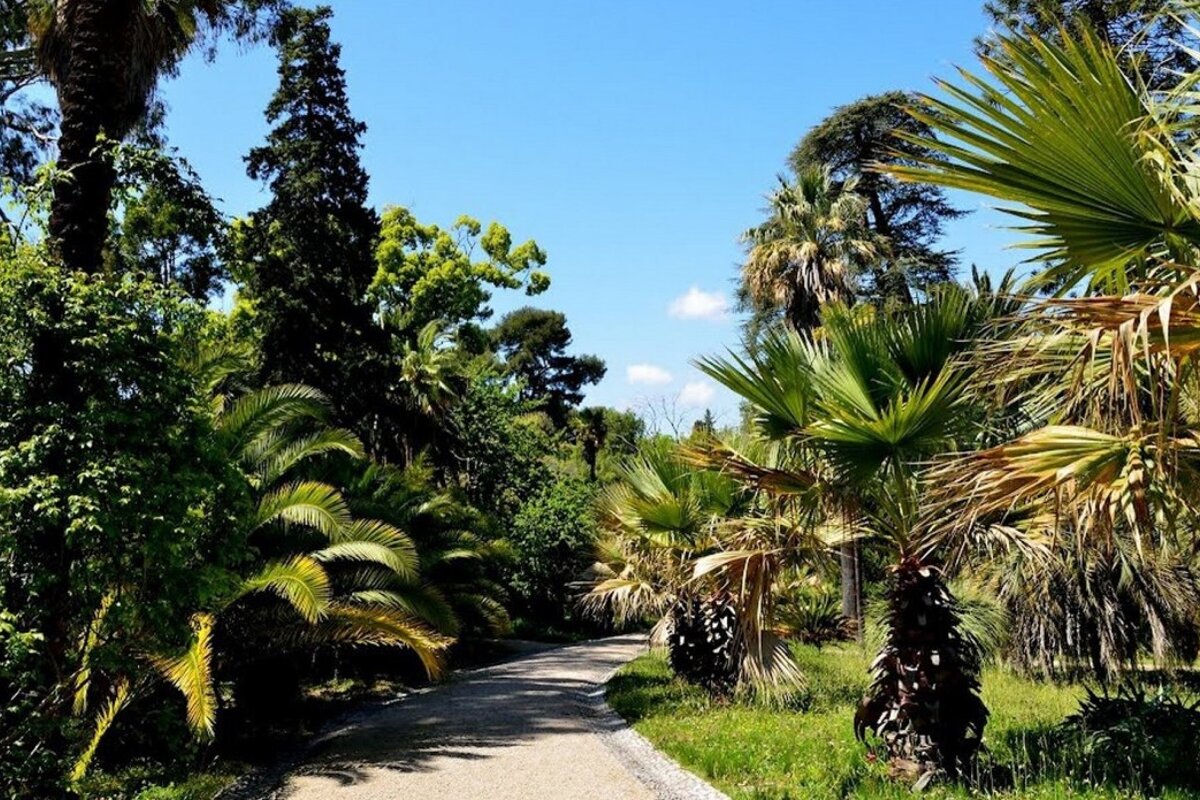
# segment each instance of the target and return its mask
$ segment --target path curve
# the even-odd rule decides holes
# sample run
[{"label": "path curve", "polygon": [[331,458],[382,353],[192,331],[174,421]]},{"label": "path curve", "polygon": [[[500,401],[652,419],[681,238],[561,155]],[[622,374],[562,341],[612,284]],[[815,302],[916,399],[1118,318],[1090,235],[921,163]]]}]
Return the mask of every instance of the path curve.
[{"label": "path curve", "polygon": [[540,651],[494,666],[463,673],[444,684],[358,716],[322,738],[284,782],[276,797],[288,800],[379,800],[410,797],[434,800],[688,800],[725,797],[657,753],[608,710],[602,699],[602,685],[618,667],[646,650],[645,636],[629,635]]}]

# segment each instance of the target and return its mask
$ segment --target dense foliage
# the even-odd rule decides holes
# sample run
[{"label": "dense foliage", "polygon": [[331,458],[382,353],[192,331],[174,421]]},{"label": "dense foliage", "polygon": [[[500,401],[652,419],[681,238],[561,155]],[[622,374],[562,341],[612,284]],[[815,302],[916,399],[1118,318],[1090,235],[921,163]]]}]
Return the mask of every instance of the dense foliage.
[{"label": "dense foliage", "polygon": [[[295,720],[312,688],[343,680],[427,681],[492,638],[511,633],[575,637],[610,627],[648,626],[672,673],[732,710],[754,701],[760,714],[836,711],[849,761],[841,794],[863,785],[888,793],[884,774],[955,796],[973,786],[1009,791],[1022,764],[997,764],[983,733],[1014,730],[988,681],[1021,687],[1055,705],[1057,727],[1037,742],[1104,763],[1085,774],[1126,790],[1196,788],[1184,749],[1197,732],[1197,706],[1174,684],[1200,653],[1200,565],[1196,562],[1200,423],[1200,201],[1194,112],[1200,87],[1194,52],[1171,41],[1194,30],[1188,8],[1149,2],[987,2],[986,13],[1012,27],[980,41],[984,70],[932,97],[890,91],[842,105],[799,140],[761,223],[746,231],[739,280],[750,322],[743,347],[695,366],[744,401],[743,425],[722,429],[710,412],[671,438],[629,413],[581,403],[607,370],[599,356],[577,353],[565,314],[523,306],[492,322],[493,292],[542,294],[549,254],[499,223],[463,216],[442,228],[397,205],[374,208],[330,9],[293,7],[282,0],[16,0],[0,3],[0,159],[5,229],[0,241],[0,727],[0,792],[9,797],[125,796],[159,779],[187,781],[193,768]],[[278,87],[265,111],[270,130],[245,163],[268,195],[260,209],[232,222],[166,138],[153,90],[194,48],[224,34],[268,42],[278,55]],[[957,255],[942,243],[947,223],[961,217],[947,190],[975,191],[1016,207],[1040,268],[1025,284],[980,275],[956,284]],[[857,635],[879,651],[869,668],[839,649],[799,649]],[[995,751],[1044,770],[1047,758],[1004,739]],[[1032,682],[1081,676],[1102,687],[1084,694]],[[22,92],[38,80],[53,86],[57,110]],[[56,162],[43,161],[57,114]],[[218,294],[234,299],[229,314],[207,306]],[[1077,789],[1083,769],[1066,772],[1062,785]],[[675,685],[683,703],[709,703]]]}]

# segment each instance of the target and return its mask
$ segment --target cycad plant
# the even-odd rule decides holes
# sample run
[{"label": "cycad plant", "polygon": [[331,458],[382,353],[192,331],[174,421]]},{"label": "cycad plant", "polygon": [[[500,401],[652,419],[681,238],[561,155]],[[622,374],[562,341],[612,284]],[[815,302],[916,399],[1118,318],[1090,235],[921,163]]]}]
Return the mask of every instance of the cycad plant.
[{"label": "cycad plant", "polygon": [[944,529],[924,530],[919,523],[928,488],[922,470],[929,459],[972,438],[978,414],[968,392],[968,373],[956,359],[996,306],[990,297],[954,287],[934,292],[925,304],[885,312],[867,308],[826,307],[820,328],[810,335],[774,332],[746,355],[701,360],[701,369],[754,405],[758,431],[793,452],[791,465],[781,471],[713,452],[712,458],[762,491],[801,499],[811,510],[813,523],[837,524],[854,531],[866,531],[895,554],[888,590],[888,629],[884,646],[873,667],[874,680],[855,721],[858,734],[876,734],[896,764],[915,771],[957,773],[978,748],[988,713],[978,695],[979,654],[971,640],[959,632],[956,605],[944,581]]},{"label": "cycad plant", "polygon": [[1037,613],[1023,637],[1026,660],[1045,663],[1076,659],[1104,674],[1130,666],[1144,646],[1160,658],[1191,654],[1196,636],[1195,581],[1187,555],[1194,552],[1198,477],[1194,356],[1200,337],[1200,200],[1194,112],[1198,75],[1188,76],[1168,95],[1152,95],[1099,37],[1083,28],[1057,44],[1026,36],[1001,36],[996,57],[983,59],[990,78],[965,74],[965,86],[944,86],[948,99],[929,101],[936,113],[924,116],[940,138],[929,145],[949,158],[894,171],[901,177],[979,192],[1012,204],[1037,258],[1049,264],[1033,284],[1054,294],[1025,306],[1016,335],[981,348],[989,383],[1019,397],[1030,413],[1029,423],[1001,445],[957,458],[940,467],[937,479],[947,490],[937,512],[967,525],[996,521],[1046,544],[1050,560],[1010,565],[1007,590],[1020,610]]},{"label": "cycad plant", "polygon": [[408,534],[383,521],[355,518],[341,492],[331,485],[305,476],[303,470],[331,453],[360,459],[361,447],[351,433],[324,425],[328,403],[315,389],[296,385],[226,392],[243,363],[236,352],[213,351],[189,365],[211,392],[213,435],[242,480],[250,502],[247,518],[227,520],[238,527],[245,556],[240,571],[211,576],[213,598],[191,618],[192,639],[177,652],[146,654],[147,672],[96,679],[92,654],[106,637],[105,624],[110,606],[121,597],[121,587],[114,587],[99,609],[83,643],[82,666],[75,679],[75,712],[86,714],[98,683],[109,685],[109,698],[96,716],[94,736],[76,764],[74,777],[84,775],[101,739],[121,709],[150,687],[156,676],[177,688],[186,700],[188,725],[201,740],[214,736],[219,704],[217,683],[233,679],[253,663],[282,654],[335,644],[397,646],[412,651],[431,675],[440,671],[442,655],[450,640],[409,609],[378,601],[361,583],[364,568],[388,573],[400,580],[416,581],[419,557]]}]

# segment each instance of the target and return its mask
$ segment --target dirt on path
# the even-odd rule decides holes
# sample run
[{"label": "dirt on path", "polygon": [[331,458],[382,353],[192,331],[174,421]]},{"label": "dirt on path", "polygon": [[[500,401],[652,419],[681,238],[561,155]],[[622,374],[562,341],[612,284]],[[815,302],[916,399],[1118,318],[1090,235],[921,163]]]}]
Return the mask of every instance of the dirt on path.
[{"label": "dirt on path", "polygon": [[598,686],[613,670],[645,650],[645,636],[632,635],[551,649],[455,677],[450,682],[362,715],[323,737],[300,766],[288,776],[277,796],[289,800],[392,800],[399,798],[441,800],[653,800],[660,795],[638,779],[607,740],[594,712]]}]

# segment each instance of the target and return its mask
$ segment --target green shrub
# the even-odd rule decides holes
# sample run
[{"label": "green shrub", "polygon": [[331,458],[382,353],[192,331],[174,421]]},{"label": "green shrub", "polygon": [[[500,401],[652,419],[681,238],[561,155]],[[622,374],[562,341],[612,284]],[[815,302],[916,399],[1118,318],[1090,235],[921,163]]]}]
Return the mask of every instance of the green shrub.
[{"label": "green shrub", "polygon": [[574,619],[572,610],[578,590],[574,585],[591,562],[596,535],[595,521],[592,510],[593,490],[587,483],[576,479],[562,479],[550,484],[526,503],[516,515],[508,536],[514,554],[509,571],[510,585],[523,613],[534,621],[543,625],[560,626]]},{"label": "green shrub", "polygon": [[[0,708],[0,796],[51,796],[61,790],[65,770],[91,736],[91,721],[125,677],[135,684],[142,654],[174,650],[189,637],[188,616],[224,590],[230,566],[245,556],[234,537],[246,508],[230,467],[214,443],[207,403],[195,380],[181,365],[185,351],[204,329],[205,311],[146,280],[67,274],[31,251],[0,262],[0,375],[0,600],[0,696],[19,699]],[[105,634],[89,644],[88,630],[103,615]]]}]

